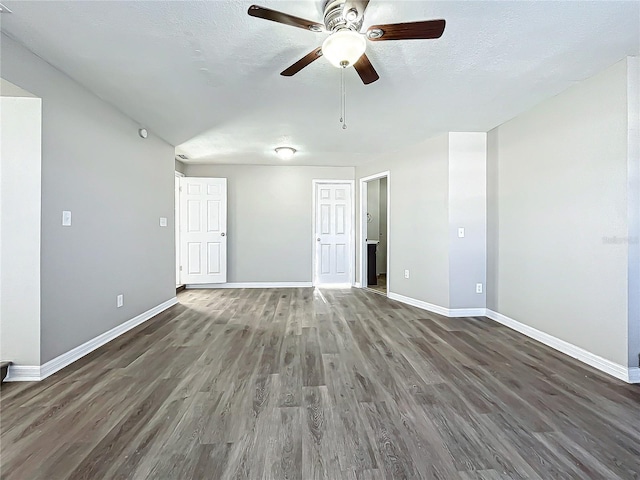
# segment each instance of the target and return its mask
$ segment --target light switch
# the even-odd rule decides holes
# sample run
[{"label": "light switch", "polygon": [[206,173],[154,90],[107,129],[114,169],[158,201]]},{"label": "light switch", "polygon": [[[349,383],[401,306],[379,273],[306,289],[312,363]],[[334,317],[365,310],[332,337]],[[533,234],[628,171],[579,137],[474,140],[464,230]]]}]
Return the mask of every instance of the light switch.
[{"label": "light switch", "polygon": [[162,227],[166,227],[167,225],[167,218],[165,217],[160,217],[160,226]]},{"label": "light switch", "polygon": [[62,214],[62,226],[71,226],[72,222],[71,218],[71,211],[63,211]]},{"label": "light switch", "polygon": [[464,227],[460,227],[459,229],[458,227],[458,237],[460,238],[464,238],[465,236],[465,231]]}]

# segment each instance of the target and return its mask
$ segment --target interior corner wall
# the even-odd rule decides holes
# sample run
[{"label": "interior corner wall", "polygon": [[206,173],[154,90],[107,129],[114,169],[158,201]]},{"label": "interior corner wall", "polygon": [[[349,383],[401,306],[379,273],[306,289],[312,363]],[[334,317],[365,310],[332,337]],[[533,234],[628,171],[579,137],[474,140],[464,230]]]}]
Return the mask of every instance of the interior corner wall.
[{"label": "interior corner wall", "polygon": [[628,332],[629,344],[628,359],[630,368],[639,366],[640,346],[640,57],[627,57],[627,68],[628,128],[627,136],[628,144],[628,251]]},{"label": "interior corner wall", "polygon": [[184,174],[186,170],[186,168],[185,164],[181,162],[176,159],[174,164],[175,166],[174,167],[175,171],[180,173]]},{"label": "interior corner wall", "polygon": [[627,311],[628,226],[627,221],[627,64],[625,60],[586,80],[498,127],[489,134],[487,179],[489,187],[488,270],[489,308],[514,320],[582,348],[619,365],[628,366]]},{"label": "interior corner wall", "polygon": [[500,154],[498,146],[499,130],[496,128],[487,133],[486,170],[486,190],[487,234],[486,279],[486,309],[498,312],[499,298],[499,290],[498,286],[500,258],[499,237],[499,176]]},{"label": "interior corner wall", "polygon": [[[448,155],[449,139],[447,133],[414,145],[403,148],[392,154],[380,154],[369,163],[356,168],[356,180],[385,171],[390,175],[387,186],[390,203],[388,215],[389,227],[389,254],[388,291],[445,308],[449,308],[449,278]],[[404,269],[410,270],[410,279],[404,279]],[[362,239],[357,238],[357,245],[361,245]],[[355,197],[359,202],[359,191]],[[357,283],[362,280],[357,276]]]},{"label": "interior corner wall", "polygon": [[[41,244],[41,334],[40,361],[44,363],[168,300],[175,296],[174,232],[172,223],[166,228],[159,227],[159,217],[173,218],[174,198],[174,147],[152,134],[145,141],[137,135],[138,124],[8,37],[2,34],[2,77],[42,98],[42,195]],[[72,227],[61,227],[62,210],[72,211]],[[124,294],[124,307],[116,308],[117,294]]]},{"label": "interior corner wall", "polygon": [[38,98],[3,96],[0,100],[0,156],[2,160],[0,164],[0,346],[0,358],[4,361],[11,361],[18,365],[40,365],[40,311],[41,193],[41,145],[42,101]]},{"label": "interior corner wall", "polygon": [[[449,237],[450,243],[449,256],[450,308],[486,308],[486,231],[487,227],[486,204],[486,132],[449,132]],[[464,228],[464,237],[460,238],[458,234],[458,228]],[[482,293],[477,293],[476,288],[477,284],[482,284],[483,288]]]},{"label": "interior corner wall", "polygon": [[227,254],[227,278],[229,283],[278,282],[312,282],[313,218],[313,180],[354,180],[354,167],[267,166],[253,165],[207,165],[187,164],[185,174],[191,177],[208,177],[227,178],[228,197]]}]

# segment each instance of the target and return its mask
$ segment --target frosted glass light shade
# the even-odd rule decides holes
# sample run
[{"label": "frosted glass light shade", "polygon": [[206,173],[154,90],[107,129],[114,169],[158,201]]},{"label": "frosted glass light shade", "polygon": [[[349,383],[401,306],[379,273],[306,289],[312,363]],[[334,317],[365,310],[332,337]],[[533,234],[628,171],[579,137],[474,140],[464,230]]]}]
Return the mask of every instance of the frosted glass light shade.
[{"label": "frosted glass light shade", "polygon": [[276,153],[282,160],[287,160],[291,159],[296,152],[296,149],[295,149],[291,147],[278,147],[274,149]]},{"label": "frosted glass light shade", "polygon": [[329,36],[324,42],[322,46],[322,52],[324,57],[333,65],[339,68],[343,67],[342,62],[346,62],[347,67],[352,66],[362,55],[366,49],[366,41],[365,36],[350,30],[340,30]]}]

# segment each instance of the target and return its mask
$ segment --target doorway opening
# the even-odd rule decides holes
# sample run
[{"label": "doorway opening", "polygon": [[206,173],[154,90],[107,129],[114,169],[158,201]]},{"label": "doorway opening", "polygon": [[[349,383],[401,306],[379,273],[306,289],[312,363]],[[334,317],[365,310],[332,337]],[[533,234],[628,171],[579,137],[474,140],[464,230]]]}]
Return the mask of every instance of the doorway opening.
[{"label": "doorway opening", "polygon": [[388,295],[390,281],[389,274],[389,217],[390,195],[390,175],[388,171],[360,179],[360,198],[361,212],[360,219],[360,283],[361,287],[383,295]]}]

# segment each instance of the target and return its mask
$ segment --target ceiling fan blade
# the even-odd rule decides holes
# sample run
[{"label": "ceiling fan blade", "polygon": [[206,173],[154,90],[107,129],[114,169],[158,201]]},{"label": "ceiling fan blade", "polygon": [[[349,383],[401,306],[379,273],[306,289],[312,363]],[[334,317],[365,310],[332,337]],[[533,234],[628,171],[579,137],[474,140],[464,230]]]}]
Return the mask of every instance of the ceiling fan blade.
[{"label": "ceiling fan blade", "polygon": [[[343,16],[351,22],[356,22],[362,18],[370,0],[346,0],[343,9]],[[358,13],[354,18],[353,14],[348,13],[354,10]]]},{"label": "ceiling fan blade", "polygon": [[372,83],[378,80],[379,76],[366,55],[367,54],[363,54],[360,58],[354,65],[354,67],[361,79],[365,85]]},{"label": "ceiling fan blade", "polygon": [[373,41],[399,40],[418,39],[433,39],[441,37],[444,31],[446,22],[443,18],[438,20],[432,20],[413,22],[409,22],[394,24],[379,25],[371,26],[367,31],[367,37]]},{"label": "ceiling fan blade", "polygon": [[249,8],[247,13],[251,16],[276,22],[317,32],[324,31],[324,25],[297,17],[281,12],[256,5],[251,5]]},{"label": "ceiling fan blade", "polygon": [[317,59],[322,56],[322,51],[320,46],[302,58],[286,69],[280,74],[283,76],[292,76],[294,75]]}]

